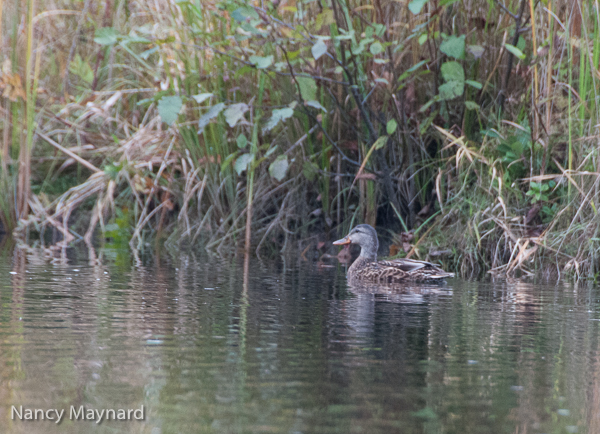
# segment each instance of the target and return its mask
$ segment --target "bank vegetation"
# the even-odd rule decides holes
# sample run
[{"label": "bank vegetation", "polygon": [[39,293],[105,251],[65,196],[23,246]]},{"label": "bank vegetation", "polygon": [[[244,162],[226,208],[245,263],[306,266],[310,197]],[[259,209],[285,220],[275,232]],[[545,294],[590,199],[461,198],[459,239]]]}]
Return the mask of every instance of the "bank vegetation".
[{"label": "bank vegetation", "polygon": [[391,253],[433,260],[466,275],[489,272],[497,275],[520,276],[539,272],[572,273],[581,278],[595,278],[600,261],[598,120],[599,116],[600,14],[598,0],[282,0],[278,1],[118,0],[28,0],[21,2],[0,1],[1,69],[0,73],[2,150],[0,158],[0,219],[3,230],[38,244],[86,242],[138,248],[154,238],[173,246],[196,244],[223,253],[238,245],[264,255],[296,245],[319,247],[361,221],[390,231]]}]

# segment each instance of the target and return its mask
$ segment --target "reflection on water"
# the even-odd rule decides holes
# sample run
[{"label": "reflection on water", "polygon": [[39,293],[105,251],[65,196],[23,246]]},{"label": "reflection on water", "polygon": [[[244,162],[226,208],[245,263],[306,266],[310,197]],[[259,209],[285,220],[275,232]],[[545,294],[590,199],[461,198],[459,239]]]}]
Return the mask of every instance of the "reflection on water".
[{"label": "reflection on water", "polygon": [[[234,258],[225,260],[193,255],[132,261],[117,257],[51,261],[38,253],[18,251],[4,256],[0,263],[0,433],[130,432],[135,433],[246,433],[265,432],[314,433],[532,433],[600,433],[600,298],[597,288],[515,282],[479,283],[451,279],[446,286],[413,286],[409,288],[348,288],[342,268],[326,268],[291,258],[270,263]],[[69,408],[91,409],[145,409],[144,421],[70,421]],[[62,423],[11,420],[11,406],[35,409],[66,409]]]}]

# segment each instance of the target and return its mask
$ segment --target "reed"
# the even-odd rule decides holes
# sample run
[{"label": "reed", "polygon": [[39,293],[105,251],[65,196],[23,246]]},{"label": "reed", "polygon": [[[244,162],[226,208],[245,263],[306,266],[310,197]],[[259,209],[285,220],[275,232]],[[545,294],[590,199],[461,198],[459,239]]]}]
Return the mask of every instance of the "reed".
[{"label": "reed", "polygon": [[[598,258],[597,234],[596,209],[600,201],[599,158],[593,138],[597,136],[600,44],[598,1],[524,0],[454,2],[379,2],[364,0],[256,4],[233,0],[195,2],[91,2],[28,0],[23,6],[0,3],[3,62],[10,59],[10,70],[2,72],[2,224],[10,229],[19,218],[21,230],[59,227],[65,239],[93,241],[95,233],[139,247],[162,231],[169,234],[169,243],[198,242],[221,253],[240,243],[270,252],[325,231],[332,238],[360,221],[388,227],[409,240],[405,253],[442,261],[460,271],[476,270],[515,275],[537,271],[551,263],[582,276],[593,276],[598,267],[585,257]],[[23,96],[14,91],[17,75],[23,84]],[[17,30],[16,22],[26,23],[22,36]]]}]

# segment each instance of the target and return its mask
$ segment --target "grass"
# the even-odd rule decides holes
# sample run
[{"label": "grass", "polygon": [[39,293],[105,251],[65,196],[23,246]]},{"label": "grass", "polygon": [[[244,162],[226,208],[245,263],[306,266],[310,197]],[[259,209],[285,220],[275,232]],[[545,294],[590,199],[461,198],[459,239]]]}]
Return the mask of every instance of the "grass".
[{"label": "grass", "polygon": [[[409,246],[397,245],[406,254],[439,261],[465,275],[490,271],[497,275],[520,276],[552,269],[594,279],[598,269],[599,158],[597,144],[600,37],[600,12],[596,1],[524,0],[457,2],[290,1],[272,3],[225,1],[91,2],[29,0],[25,3],[0,2],[2,130],[0,217],[3,228],[24,237],[55,226],[67,241],[92,243],[118,232],[119,241],[138,249],[153,238],[167,238],[169,243],[198,243],[223,253],[236,245],[269,253],[320,232],[333,238],[360,221],[406,233]],[[62,177],[78,183],[64,191]],[[449,254],[432,257],[432,252],[451,250]]]}]

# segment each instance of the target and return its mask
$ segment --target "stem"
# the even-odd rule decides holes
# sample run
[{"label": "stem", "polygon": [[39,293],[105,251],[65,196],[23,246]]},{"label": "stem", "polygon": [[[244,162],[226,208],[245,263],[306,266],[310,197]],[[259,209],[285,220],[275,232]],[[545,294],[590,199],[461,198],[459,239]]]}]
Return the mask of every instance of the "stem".
[{"label": "stem", "polygon": [[[245,250],[247,254],[250,251],[251,241],[251,226],[253,210],[253,198],[254,176],[254,161],[251,161],[248,171],[247,180],[248,185],[247,190],[247,208],[246,219],[245,242]],[[253,127],[251,147],[251,152],[256,160],[258,149],[258,127],[261,115],[260,114],[259,109],[257,109]],[[261,72],[259,80],[259,88],[257,101],[257,105],[259,108],[262,104],[265,82],[265,74]]]},{"label": "stem", "polygon": [[[510,51],[508,54],[508,63],[503,85],[500,95],[499,103],[500,107],[500,112],[504,112],[504,105],[506,98],[506,94],[511,73],[514,56]],[[522,0],[520,5],[519,12],[516,18],[515,23],[515,33],[511,44],[514,46],[517,46],[520,32],[521,28],[521,23],[525,9],[525,5],[527,4],[527,0]]]},{"label": "stem", "polygon": [[[538,91],[539,88],[537,62],[534,66],[534,86],[533,99],[534,111],[533,115],[534,119],[534,137],[537,142],[538,135],[538,117],[537,113]],[[529,0],[531,22],[532,42],[533,55],[536,56],[537,54],[536,27],[535,26],[534,4],[534,0]]]}]

